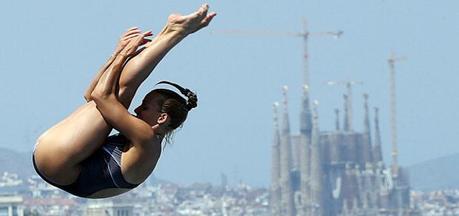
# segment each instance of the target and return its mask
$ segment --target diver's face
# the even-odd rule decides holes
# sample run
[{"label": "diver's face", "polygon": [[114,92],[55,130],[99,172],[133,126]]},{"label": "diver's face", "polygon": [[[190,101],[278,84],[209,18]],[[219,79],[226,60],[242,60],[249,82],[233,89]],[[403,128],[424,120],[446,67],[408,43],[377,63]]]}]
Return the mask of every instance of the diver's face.
[{"label": "diver's face", "polygon": [[159,98],[155,97],[157,98],[152,98],[151,100],[142,102],[142,104],[134,110],[134,111],[139,119],[141,119],[146,122],[151,126],[158,124],[158,117],[159,119],[161,113],[160,111],[160,107],[158,102]]}]

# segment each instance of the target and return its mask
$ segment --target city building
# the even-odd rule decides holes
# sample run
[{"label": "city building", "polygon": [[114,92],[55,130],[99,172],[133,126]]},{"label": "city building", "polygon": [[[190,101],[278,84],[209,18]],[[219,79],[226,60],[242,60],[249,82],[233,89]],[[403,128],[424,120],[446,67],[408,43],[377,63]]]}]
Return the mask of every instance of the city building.
[{"label": "city building", "polygon": [[22,216],[24,215],[23,198],[19,196],[13,195],[0,195],[0,216]]},{"label": "city building", "polygon": [[134,206],[130,204],[122,203],[116,203],[112,201],[96,200],[91,200],[87,205],[85,211],[85,215],[90,216],[100,216],[104,215],[117,216],[134,216]]}]

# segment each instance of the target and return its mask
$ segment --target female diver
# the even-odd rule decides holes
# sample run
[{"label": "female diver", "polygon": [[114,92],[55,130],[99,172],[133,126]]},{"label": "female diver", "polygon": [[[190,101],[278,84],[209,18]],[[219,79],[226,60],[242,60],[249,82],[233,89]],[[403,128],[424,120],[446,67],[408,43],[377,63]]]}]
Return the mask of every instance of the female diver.
[{"label": "female diver", "polygon": [[[135,109],[136,116],[131,115],[127,110],[140,84],[145,80],[167,52],[188,35],[201,29],[210,23],[216,13],[208,13],[208,5],[204,4],[197,11],[185,16],[174,14],[169,16],[167,24],[159,34],[151,41],[147,37],[152,35],[151,32],[142,32],[137,28],[131,28],[122,36],[114,53],[93,80],[85,94],[86,103],[80,107],[66,118],[49,129],[38,138],[33,155],[33,164],[38,174],[47,182],[76,196],[91,198],[101,198],[114,196],[126,192],[142,183],[152,172],[160,156],[162,140],[185,121],[188,111],[197,105],[197,98],[194,93],[175,84],[167,82],[162,83],[170,84],[177,88],[187,99],[170,90],[164,89],[155,89],[146,95],[141,105]],[[113,127],[121,134],[108,136]]]}]

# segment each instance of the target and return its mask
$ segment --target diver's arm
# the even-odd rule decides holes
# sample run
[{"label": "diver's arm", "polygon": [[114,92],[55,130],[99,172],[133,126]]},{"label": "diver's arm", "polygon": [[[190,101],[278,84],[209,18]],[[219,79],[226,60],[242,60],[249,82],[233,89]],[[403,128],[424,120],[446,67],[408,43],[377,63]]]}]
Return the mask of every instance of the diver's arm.
[{"label": "diver's arm", "polygon": [[92,93],[99,80],[102,75],[112,63],[118,53],[115,52],[114,55],[111,55],[107,62],[102,66],[96,75],[93,79],[91,83],[88,87],[84,95],[85,100],[88,102],[94,99],[91,97],[91,93]]},{"label": "diver's arm", "polygon": [[103,73],[98,82],[91,95],[98,109],[108,124],[119,131],[134,143],[143,143],[153,137],[153,132],[150,126],[145,122],[132,116],[118,99],[118,88],[119,78],[124,64],[128,57],[134,54],[137,48],[142,44],[143,36],[142,34],[129,42],[126,46],[116,57],[108,69]]}]

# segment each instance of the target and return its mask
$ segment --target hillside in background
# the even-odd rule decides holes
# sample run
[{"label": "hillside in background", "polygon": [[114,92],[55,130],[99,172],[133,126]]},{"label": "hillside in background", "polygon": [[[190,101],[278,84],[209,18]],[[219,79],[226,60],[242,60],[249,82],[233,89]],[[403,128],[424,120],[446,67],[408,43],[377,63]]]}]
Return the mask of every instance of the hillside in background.
[{"label": "hillside in background", "polygon": [[410,180],[412,188],[416,190],[429,190],[450,189],[452,188],[459,189],[459,173],[457,169],[456,169],[459,165],[459,153],[454,154],[430,160],[423,162],[407,167],[410,174]]},{"label": "hillside in background", "polygon": [[33,153],[29,152],[16,152],[16,151],[4,148],[0,148],[0,175],[4,172],[16,173],[17,174],[22,178],[26,178],[36,173],[33,168],[33,167],[31,155]]}]

